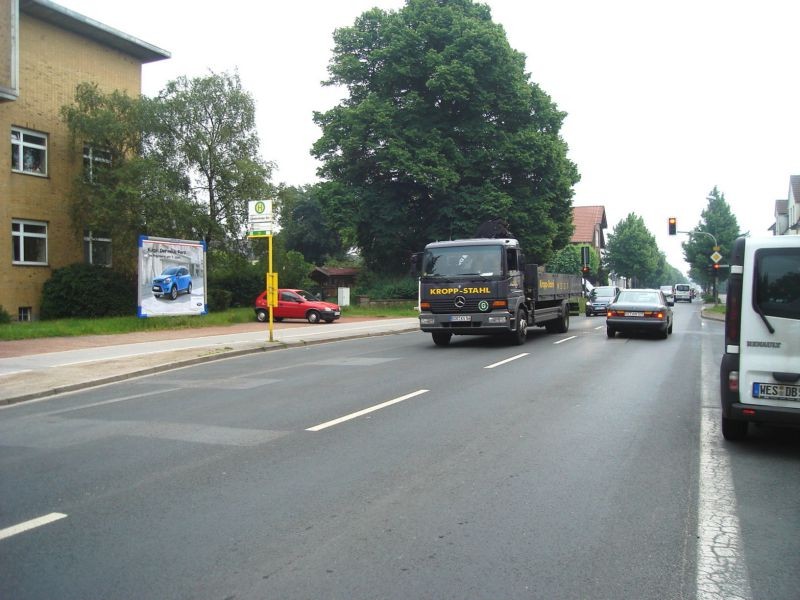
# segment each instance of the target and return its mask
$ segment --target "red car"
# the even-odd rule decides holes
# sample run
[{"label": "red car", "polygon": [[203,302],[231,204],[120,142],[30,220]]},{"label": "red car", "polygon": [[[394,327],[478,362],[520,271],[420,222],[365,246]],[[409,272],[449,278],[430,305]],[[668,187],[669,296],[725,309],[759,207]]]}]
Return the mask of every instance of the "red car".
[{"label": "red car", "polygon": [[[339,305],[322,301],[307,291],[296,289],[278,289],[278,306],[273,308],[273,319],[278,322],[284,319],[304,319],[313,324],[321,320],[330,323],[340,318],[341,312]],[[265,323],[269,317],[268,308],[265,291],[256,298],[254,308],[257,320]]]}]

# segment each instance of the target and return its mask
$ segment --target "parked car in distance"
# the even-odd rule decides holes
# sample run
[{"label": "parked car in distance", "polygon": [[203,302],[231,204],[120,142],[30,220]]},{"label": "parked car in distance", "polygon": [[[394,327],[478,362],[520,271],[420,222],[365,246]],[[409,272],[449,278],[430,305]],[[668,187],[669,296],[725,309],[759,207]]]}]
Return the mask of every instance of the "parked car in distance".
[{"label": "parked car in distance", "polygon": [[672,285],[664,285],[660,287],[660,289],[664,295],[667,305],[672,306],[674,305],[675,299],[674,290]]},{"label": "parked car in distance", "polygon": [[[313,324],[322,321],[330,323],[340,318],[341,312],[339,305],[323,301],[307,291],[296,289],[278,289],[278,306],[273,308],[273,319],[279,322],[285,319],[303,319]],[[269,319],[268,305],[265,291],[256,298],[254,308],[257,320],[264,323]]]},{"label": "parked car in distance", "polygon": [[685,301],[691,303],[693,298],[692,289],[689,284],[677,284],[674,286],[675,292],[675,301]]},{"label": "parked car in distance", "polygon": [[163,295],[170,297],[170,299],[175,300],[179,294],[184,292],[190,296],[192,292],[192,277],[187,267],[179,266],[175,266],[164,269],[161,274],[153,279],[152,286],[152,291],[155,297],[159,298]]},{"label": "parked car in distance", "polygon": [[585,314],[587,317],[606,313],[606,308],[620,290],[618,286],[599,286],[592,289],[589,298],[586,303]]},{"label": "parked car in distance", "polygon": [[800,427],[800,305],[800,237],[793,235],[760,237],[740,237],[734,241],[730,255],[730,276],[727,289],[724,352],[720,365],[721,431],[726,440],[739,440],[746,437],[750,423]]},{"label": "parked car in distance", "polygon": [[632,333],[657,333],[662,339],[666,339],[673,329],[673,312],[661,291],[654,289],[625,289],[620,292],[612,303],[608,305],[606,321],[608,338],[614,338],[617,332]]}]

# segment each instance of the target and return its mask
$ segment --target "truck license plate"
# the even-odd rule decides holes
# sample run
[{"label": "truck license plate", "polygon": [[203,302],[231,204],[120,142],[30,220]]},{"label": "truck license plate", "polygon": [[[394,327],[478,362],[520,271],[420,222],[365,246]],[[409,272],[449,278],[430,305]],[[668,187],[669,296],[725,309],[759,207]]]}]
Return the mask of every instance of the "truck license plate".
[{"label": "truck license plate", "polygon": [[452,322],[458,322],[471,321],[471,315],[451,315],[449,320]]},{"label": "truck license plate", "polygon": [[754,382],[752,394],[753,398],[776,400],[800,401],[800,385],[776,384],[771,384]]}]

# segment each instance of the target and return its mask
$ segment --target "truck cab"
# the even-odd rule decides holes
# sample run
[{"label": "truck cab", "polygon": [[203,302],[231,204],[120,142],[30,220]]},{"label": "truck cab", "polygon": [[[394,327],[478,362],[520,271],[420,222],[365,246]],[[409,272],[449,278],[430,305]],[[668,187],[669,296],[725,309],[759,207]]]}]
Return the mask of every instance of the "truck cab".
[{"label": "truck cab", "polygon": [[517,240],[512,238],[472,238],[459,240],[433,242],[427,245],[417,264],[420,281],[420,329],[431,334],[435,345],[447,346],[453,335],[506,335],[516,344],[524,343],[529,325],[539,325],[566,331],[571,307],[570,298],[575,295],[574,306],[577,311],[577,298],[581,293],[580,278],[576,276],[547,274],[536,265],[525,265],[523,253]]}]

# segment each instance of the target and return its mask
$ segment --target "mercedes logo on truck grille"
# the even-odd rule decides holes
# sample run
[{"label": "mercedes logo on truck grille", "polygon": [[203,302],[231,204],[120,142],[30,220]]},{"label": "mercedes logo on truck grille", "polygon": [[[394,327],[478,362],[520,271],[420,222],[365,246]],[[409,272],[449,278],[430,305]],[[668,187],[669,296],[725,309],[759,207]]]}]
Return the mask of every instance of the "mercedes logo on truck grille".
[{"label": "mercedes logo on truck grille", "polygon": [[464,296],[460,295],[456,296],[454,300],[454,304],[456,308],[461,309],[466,305],[466,299]]}]

